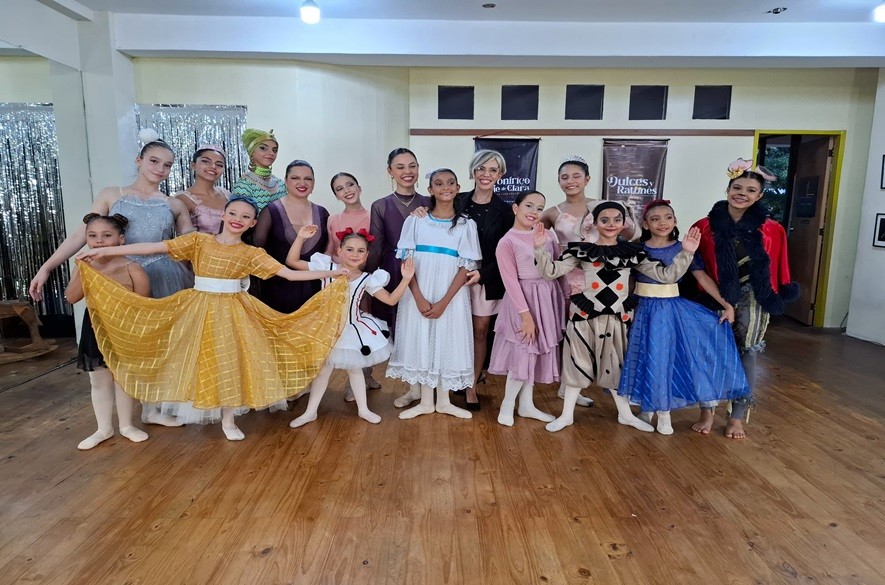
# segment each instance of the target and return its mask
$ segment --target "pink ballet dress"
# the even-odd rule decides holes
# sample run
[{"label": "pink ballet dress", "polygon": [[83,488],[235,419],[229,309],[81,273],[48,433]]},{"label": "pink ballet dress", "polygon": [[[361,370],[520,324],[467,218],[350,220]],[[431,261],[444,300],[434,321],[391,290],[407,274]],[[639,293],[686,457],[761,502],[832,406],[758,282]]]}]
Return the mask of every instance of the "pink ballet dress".
[{"label": "pink ballet dress", "polygon": [[[513,379],[533,383],[552,383],[560,380],[560,346],[566,321],[565,299],[557,282],[543,279],[535,264],[533,232],[510,229],[499,242],[495,253],[506,290],[495,325],[495,338],[488,370],[491,374],[508,375]],[[536,327],[535,340],[529,343],[522,341],[519,331],[522,326],[521,312],[530,311]],[[554,234],[547,232],[546,248],[551,255],[558,253]]]}]

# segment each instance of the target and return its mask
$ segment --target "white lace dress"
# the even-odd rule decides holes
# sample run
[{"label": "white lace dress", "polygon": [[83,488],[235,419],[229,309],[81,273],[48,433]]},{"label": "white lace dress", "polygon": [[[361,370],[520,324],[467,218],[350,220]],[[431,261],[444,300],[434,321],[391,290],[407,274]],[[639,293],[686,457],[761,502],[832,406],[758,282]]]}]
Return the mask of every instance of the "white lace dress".
[{"label": "white lace dress", "polygon": [[[386,377],[400,379],[410,384],[419,383],[447,391],[467,388],[473,384],[473,342],[470,298],[468,289],[462,286],[439,319],[427,319],[420,314],[411,291],[407,290],[399,303],[393,352],[389,362]],[[415,277],[422,294],[429,302],[434,303],[444,296],[460,268],[475,269],[481,259],[476,225],[472,220],[461,218],[454,227],[451,220],[439,220],[430,215],[424,218],[410,217],[406,219],[398,245],[399,258],[414,257]]]}]

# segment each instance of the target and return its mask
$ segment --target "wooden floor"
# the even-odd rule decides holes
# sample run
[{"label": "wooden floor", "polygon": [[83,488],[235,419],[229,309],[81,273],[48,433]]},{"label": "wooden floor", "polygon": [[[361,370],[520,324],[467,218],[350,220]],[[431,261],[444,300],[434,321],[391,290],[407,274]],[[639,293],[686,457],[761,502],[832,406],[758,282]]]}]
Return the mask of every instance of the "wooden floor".
[{"label": "wooden floor", "polygon": [[[720,415],[714,435],[700,436],[689,429],[695,410],[674,413],[675,435],[644,434],[616,424],[611,398],[592,392],[600,406],[578,410],[575,426],[552,435],[539,422],[519,419],[512,429],[495,423],[501,380],[482,386],[484,409],[470,422],[436,414],[400,422],[391,401],[403,388],[392,381],[370,395],[370,404],[384,419],[380,425],[365,424],[341,398],[342,376],[337,372],[316,423],[294,431],[286,424],[305,407],[303,401],[291,412],[251,413],[240,420],[247,440],[228,443],[217,426],[174,429],[149,427],[150,440],[136,445],[116,436],[90,452],[78,452],[75,445],[94,430],[87,376],[74,368],[72,344],[38,360],[2,367],[0,378],[0,584],[352,584],[652,584],[885,583],[885,465],[883,459],[885,349],[835,334],[821,334],[782,322],[769,333],[769,350],[761,360],[759,404],[744,442],[724,439]],[[539,405],[558,414],[560,404],[552,387],[541,387],[536,391]]]}]

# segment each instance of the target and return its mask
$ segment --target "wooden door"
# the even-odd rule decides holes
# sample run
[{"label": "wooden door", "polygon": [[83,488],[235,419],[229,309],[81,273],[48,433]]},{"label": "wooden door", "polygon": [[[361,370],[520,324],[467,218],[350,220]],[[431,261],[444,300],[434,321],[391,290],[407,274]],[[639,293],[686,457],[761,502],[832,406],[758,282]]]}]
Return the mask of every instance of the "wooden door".
[{"label": "wooden door", "polygon": [[800,295],[797,300],[787,305],[787,314],[805,325],[813,325],[818,281],[823,245],[826,207],[830,186],[834,138],[830,136],[817,137],[805,136],[799,146],[792,191],[788,229],[788,252],[792,279],[800,285]]}]

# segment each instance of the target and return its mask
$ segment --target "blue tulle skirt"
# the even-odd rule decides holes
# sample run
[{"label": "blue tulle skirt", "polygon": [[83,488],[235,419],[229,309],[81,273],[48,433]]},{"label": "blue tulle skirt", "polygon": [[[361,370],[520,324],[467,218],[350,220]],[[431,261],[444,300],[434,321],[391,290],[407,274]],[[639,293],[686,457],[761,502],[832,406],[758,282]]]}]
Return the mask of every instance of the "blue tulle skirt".
[{"label": "blue tulle skirt", "polygon": [[678,297],[672,298],[641,297],[629,334],[627,351],[617,394],[629,397],[630,401],[641,406],[643,411],[672,410],[706,401],[729,400],[749,395],[748,383],[742,366],[731,326],[726,322],[720,324],[718,315],[701,305]]}]

